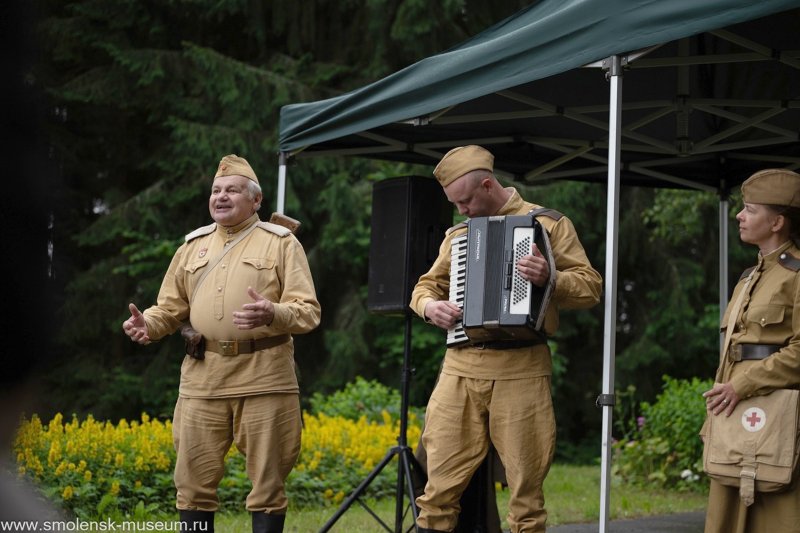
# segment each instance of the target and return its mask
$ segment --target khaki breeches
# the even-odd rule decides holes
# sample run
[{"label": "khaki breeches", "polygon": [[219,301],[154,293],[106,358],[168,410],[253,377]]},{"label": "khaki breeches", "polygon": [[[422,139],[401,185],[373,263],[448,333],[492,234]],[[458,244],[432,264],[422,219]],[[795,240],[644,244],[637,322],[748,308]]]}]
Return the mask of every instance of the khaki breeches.
[{"label": "khaki breeches", "polygon": [[422,441],[427,453],[428,479],[424,494],[415,500],[420,509],[418,523],[420,527],[450,532],[456,525],[460,509],[459,500],[471,477],[486,455],[490,440],[495,447],[506,471],[510,494],[508,521],[512,533],[525,533],[545,531],[546,514],[542,486],[553,460],[556,431],[548,376],[510,380],[481,380],[441,374],[428,404]]},{"label": "khaki breeches", "polygon": [[181,510],[218,511],[217,487],[224,474],[224,459],[233,442],[245,457],[247,474],[253,488],[246,499],[247,511],[275,514],[285,514],[288,502],[284,489],[284,482],[294,465],[300,450],[301,426],[301,413],[298,394],[264,394],[253,396],[218,399],[179,398],[175,408],[173,423],[173,439],[177,456],[174,477],[177,493],[176,507]]}]

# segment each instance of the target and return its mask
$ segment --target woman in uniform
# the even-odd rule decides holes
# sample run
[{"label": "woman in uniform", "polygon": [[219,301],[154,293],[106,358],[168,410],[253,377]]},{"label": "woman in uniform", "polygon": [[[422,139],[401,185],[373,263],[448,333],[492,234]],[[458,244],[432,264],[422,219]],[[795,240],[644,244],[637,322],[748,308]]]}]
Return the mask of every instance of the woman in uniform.
[{"label": "woman in uniform", "polygon": [[[800,247],[800,174],[788,170],[769,169],[757,172],[742,184],[743,209],[736,215],[741,241],[759,247],[757,265],[745,271],[735,289],[721,325],[725,340],[713,388],[705,393],[708,416],[730,416],[740,399],[769,394],[778,389],[800,389]],[[800,477],[796,468],[791,486],[781,492],[756,492],[752,505],[746,505],[740,498],[739,488],[723,485],[712,479],[710,489],[705,529],[705,533],[800,533]]]}]

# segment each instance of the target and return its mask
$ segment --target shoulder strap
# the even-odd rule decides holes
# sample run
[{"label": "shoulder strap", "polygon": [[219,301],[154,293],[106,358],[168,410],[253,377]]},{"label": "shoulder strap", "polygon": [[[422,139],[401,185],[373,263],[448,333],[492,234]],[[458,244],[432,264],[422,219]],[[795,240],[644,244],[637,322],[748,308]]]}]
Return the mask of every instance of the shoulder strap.
[{"label": "shoulder strap", "polygon": [[748,269],[748,273],[743,286],[735,301],[733,303],[730,309],[726,326],[726,331],[724,339],[722,343],[720,355],[720,368],[722,368],[722,363],[727,353],[728,348],[730,344],[732,334],[737,320],[742,307],[745,296],[748,292],[755,268]]},{"label": "shoulder strap", "polygon": [[800,269],[800,259],[787,252],[783,252],[779,257],[779,263],[784,267],[794,272],[798,272]]},{"label": "shoulder strap", "polygon": [[557,221],[561,219],[564,215],[556,210],[544,207],[540,207],[531,210],[528,214],[535,217],[538,216],[546,216],[552,219]]},{"label": "shoulder strap", "polygon": [[291,230],[283,226],[274,223],[263,221],[258,221],[255,225],[264,230],[268,231],[281,237],[285,237],[293,233]]},{"label": "shoulder strap", "polygon": [[208,225],[198,228],[191,232],[185,235],[185,242],[189,242],[189,241],[201,236],[207,235],[213,232],[216,227],[216,223],[212,223]]}]

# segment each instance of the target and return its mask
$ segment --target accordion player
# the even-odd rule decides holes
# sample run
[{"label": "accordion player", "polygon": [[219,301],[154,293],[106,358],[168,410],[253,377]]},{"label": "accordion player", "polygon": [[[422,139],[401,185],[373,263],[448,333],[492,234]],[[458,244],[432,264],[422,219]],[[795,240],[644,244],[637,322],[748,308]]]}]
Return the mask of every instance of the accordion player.
[{"label": "accordion player", "polygon": [[[449,300],[462,308],[462,317],[447,333],[447,347],[504,340],[544,340],[543,326],[545,313],[554,288],[556,267],[547,233],[532,213],[524,215],[477,217],[469,220],[467,233],[454,238],[451,247],[450,286]],[[531,253],[533,243],[549,263],[550,274],[544,286],[539,287],[524,279],[516,269],[516,264],[523,256]]]}]

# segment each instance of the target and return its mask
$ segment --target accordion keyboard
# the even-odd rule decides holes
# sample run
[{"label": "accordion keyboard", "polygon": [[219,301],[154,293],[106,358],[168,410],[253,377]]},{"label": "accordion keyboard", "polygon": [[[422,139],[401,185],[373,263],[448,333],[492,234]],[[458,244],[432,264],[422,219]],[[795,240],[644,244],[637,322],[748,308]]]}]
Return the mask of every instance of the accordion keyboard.
[{"label": "accordion keyboard", "polygon": [[[465,293],[467,256],[468,234],[466,234],[454,238],[451,243],[451,260],[449,294],[449,301],[454,303],[463,310]],[[456,346],[469,342],[469,340],[463,328],[463,323],[460,319],[452,328],[448,329],[446,345],[449,347]]]}]

